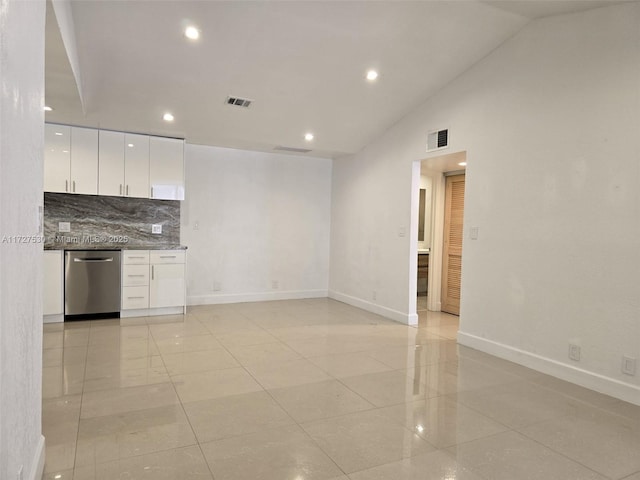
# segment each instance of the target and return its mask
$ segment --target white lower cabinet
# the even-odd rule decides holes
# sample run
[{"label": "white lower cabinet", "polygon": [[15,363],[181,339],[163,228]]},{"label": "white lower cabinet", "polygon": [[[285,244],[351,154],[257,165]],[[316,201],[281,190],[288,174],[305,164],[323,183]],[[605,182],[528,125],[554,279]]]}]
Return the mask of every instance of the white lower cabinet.
[{"label": "white lower cabinet", "polygon": [[[121,297],[122,311],[121,316],[134,316],[153,315],[165,313],[178,313],[177,307],[183,309],[185,305],[185,252],[181,250],[154,250],[150,251],[132,250],[123,250],[122,281],[122,290]],[[167,312],[160,310],[171,306],[174,310]]]},{"label": "white lower cabinet", "polygon": [[185,258],[184,251],[152,251],[150,256],[151,270],[149,297],[150,308],[176,307],[185,305]]},{"label": "white lower cabinet", "polygon": [[63,321],[64,306],[63,301],[63,254],[62,250],[52,250],[48,251],[44,251],[43,260],[43,270],[44,274],[43,291],[43,314],[45,322],[58,321]]}]

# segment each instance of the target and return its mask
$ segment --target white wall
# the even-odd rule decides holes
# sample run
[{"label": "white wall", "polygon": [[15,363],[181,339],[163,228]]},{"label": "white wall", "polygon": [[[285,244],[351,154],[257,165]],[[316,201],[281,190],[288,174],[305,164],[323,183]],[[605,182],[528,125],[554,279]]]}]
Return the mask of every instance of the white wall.
[{"label": "white wall", "polygon": [[207,146],[186,145],[186,200],[182,202],[181,221],[181,239],[188,247],[188,270],[187,293],[189,304],[200,304],[327,296],[328,286],[329,235],[332,161],[318,158],[265,153]]},{"label": "white wall", "polygon": [[42,295],[42,243],[11,243],[13,235],[38,235],[38,205],[42,206],[44,61],[45,2],[2,1],[0,9],[0,83],[2,92],[0,102],[0,479],[15,479],[21,467],[24,479],[40,479],[44,462],[44,438],[41,434]]},{"label": "white wall", "polygon": [[[631,3],[535,21],[354,157],[338,161],[334,164],[330,292],[332,296],[396,316],[410,317],[412,305],[407,295],[414,237],[398,237],[398,226],[408,226],[416,205],[411,203],[412,162],[424,158],[426,133],[441,126],[450,128],[451,152],[467,150],[467,178],[464,227],[479,226],[479,240],[464,242],[460,342],[640,404],[640,373],[634,377],[621,374],[621,354],[640,357],[640,303],[638,273],[640,265],[640,157],[640,3]],[[569,338],[581,343],[583,359],[577,364],[567,359]],[[372,302],[371,290],[384,291]]]}]

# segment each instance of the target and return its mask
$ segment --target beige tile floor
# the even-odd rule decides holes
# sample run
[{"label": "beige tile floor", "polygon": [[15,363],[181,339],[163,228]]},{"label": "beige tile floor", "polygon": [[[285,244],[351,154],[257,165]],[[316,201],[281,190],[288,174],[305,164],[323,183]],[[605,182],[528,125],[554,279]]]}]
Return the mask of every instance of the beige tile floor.
[{"label": "beige tile floor", "polygon": [[335,301],[320,299],[193,307],[187,315],[44,325],[43,428],[47,447],[44,479],[107,480],[125,479],[334,480],[418,479],[423,480],[566,480],[611,479],[640,480],[640,408],[455,344],[458,317],[426,311],[426,297],[418,298],[419,328],[407,327]]}]

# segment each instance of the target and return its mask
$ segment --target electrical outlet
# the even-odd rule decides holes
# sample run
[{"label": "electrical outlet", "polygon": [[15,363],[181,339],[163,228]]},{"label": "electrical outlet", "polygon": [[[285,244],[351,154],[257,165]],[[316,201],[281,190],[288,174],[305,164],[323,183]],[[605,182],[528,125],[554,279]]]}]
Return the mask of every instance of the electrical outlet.
[{"label": "electrical outlet", "polygon": [[272,281],[272,289],[278,289],[279,287],[279,282],[277,280],[273,280],[275,281]]},{"label": "electrical outlet", "polygon": [[581,355],[581,348],[579,345],[570,343],[569,346],[569,352],[568,354],[570,359],[576,361],[580,361]]},{"label": "electrical outlet", "polygon": [[475,240],[477,240],[478,239],[479,229],[478,227],[471,227],[470,230],[470,239]]},{"label": "electrical outlet", "polygon": [[221,283],[217,281],[214,281],[212,287],[213,291],[221,291],[222,289]]},{"label": "electrical outlet", "polygon": [[69,232],[71,231],[70,222],[59,222],[58,225],[58,232]]},{"label": "electrical outlet", "polygon": [[374,290],[372,293],[372,298],[375,302],[377,299],[377,292]]},{"label": "electrical outlet", "polygon": [[627,375],[634,376],[635,376],[636,372],[636,364],[637,360],[634,358],[626,356],[622,356],[622,373]]},{"label": "electrical outlet", "polygon": [[153,224],[152,227],[152,234],[162,234],[162,224]]}]

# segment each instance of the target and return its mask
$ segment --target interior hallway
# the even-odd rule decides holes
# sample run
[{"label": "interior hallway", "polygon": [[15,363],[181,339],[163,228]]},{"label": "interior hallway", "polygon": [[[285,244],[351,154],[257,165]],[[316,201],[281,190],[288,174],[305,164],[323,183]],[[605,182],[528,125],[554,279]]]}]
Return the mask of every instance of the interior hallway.
[{"label": "interior hallway", "polygon": [[187,316],[110,320],[44,325],[43,430],[47,443],[45,479],[105,480],[126,479],[306,480],[445,479],[528,480],[640,479],[640,408],[455,344],[458,317],[424,310],[425,297],[418,298],[419,327],[408,327],[333,300],[318,299],[190,307]]}]

